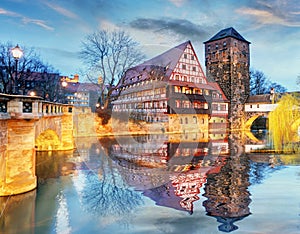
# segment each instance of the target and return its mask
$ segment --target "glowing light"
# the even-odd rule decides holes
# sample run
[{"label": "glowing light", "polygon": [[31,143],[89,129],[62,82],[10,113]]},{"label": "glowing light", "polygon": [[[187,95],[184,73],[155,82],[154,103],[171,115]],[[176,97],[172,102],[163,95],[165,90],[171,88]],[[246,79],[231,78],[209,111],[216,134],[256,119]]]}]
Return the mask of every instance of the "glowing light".
[{"label": "glowing light", "polygon": [[17,46],[12,49],[11,51],[14,58],[14,59],[18,60],[19,59],[23,56],[23,52],[21,48],[17,45]]}]

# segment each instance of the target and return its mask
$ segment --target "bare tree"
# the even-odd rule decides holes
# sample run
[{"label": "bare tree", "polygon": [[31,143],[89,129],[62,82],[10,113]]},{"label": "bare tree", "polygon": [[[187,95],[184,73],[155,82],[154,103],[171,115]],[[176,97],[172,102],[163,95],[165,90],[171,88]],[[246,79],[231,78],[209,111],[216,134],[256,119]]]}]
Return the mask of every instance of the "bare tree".
[{"label": "bare tree", "polygon": [[[59,75],[57,71],[55,72],[53,67],[49,64],[45,63],[41,60],[39,55],[36,53],[34,48],[30,48],[22,47],[24,54],[18,61],[18,70],[16,76],[16,70],[15,61],[10,50],[14,47],[12,43],[8,42],[6,43],[0,43],[0,92],[9,94],[13,93],[13,85],[18,86],[18,94],[27,95],[29,90],[33,87],[37,93],[37,94],[45,98],[48,97],[48,99],[53,101],[57,99],[57,90],[59,82]],[[58,79],[53,79],[54,75]],[[15,84],[11,81],[14,79]]]},{"label": "bare tree", "polygon": [[[138,47],[138,43],[133,40],[128,34],[123,31],[119,30],[111,32],[104,30],[100,30],[87,36],[85,40],[82,44],[82,48],[80,52],[80,56],[87,65],[88,70],[87,74],[87,78],[94,83],[98,83],[101,88],[101,99],[103,106],[105,109],[109,107],[110,99],[113,92],[119,82],[127,70],[144,59],[144,55],[140,51]],[[97,80],[100,75],[102,78],[100,84]]]},{"label": "bare tree", "polygon": [[255,70],[251,69],[250,74],[250,91],[251,95],[255,95],[264,94],[268,92],[268,80],[264,73],[258,70]]},{"label": "bare tree", "polygon": [[265,75],[262,71],[251,69],[250,74],[250,91],[251,95],[268,94],[270,91],[272,87],[277,93],[282,93],[287,91],[287,89],[281,85],[275,82],[271,82]]}]

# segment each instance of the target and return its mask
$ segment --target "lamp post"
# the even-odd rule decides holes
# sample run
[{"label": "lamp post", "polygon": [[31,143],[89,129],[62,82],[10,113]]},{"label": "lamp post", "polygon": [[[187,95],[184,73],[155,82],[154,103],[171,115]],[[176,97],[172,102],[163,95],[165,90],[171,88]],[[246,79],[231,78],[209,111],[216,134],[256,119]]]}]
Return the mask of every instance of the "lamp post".
[{"label": "lamp post", "polygon": [[13,94],[16,94],[16,86],[18,71],[18,63],[19,59],[23,56],[23,52],[21,48],[17,45],[11,50],[12,55],[15,60],[15,76],[13,80],[12,78],[13,82]]},{"label": "lamp post", "polygon": [[66,98],[66,88],[68,84],[66,80],[64,79],[63,79],[61,84],[63,88],[63,103],[67,103]]}]

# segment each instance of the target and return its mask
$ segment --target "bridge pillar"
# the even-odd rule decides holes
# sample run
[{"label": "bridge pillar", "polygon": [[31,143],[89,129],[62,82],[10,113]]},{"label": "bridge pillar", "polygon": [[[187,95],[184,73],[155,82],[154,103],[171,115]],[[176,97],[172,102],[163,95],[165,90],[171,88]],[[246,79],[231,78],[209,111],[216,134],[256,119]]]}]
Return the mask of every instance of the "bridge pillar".
[{"label": "bridge pillar", "polygon": [[35,189],[37,185],[37,179],[35,171],[35,160],[36,162],[35,153],[35,120],[14,119],[8,120],[5,124],[1,122],[1,133],[5,132],[3,128],[7,128],[6,134],[1,140],[1,148],[5,148],[6,150],[0,152],[0,196],[5,196],[23,193]]},{"label": "bridge pillar", "polygon": [[73,108],[67,106],[63,108],[63,112],[61,126],[61,144],[63,149],[66,150],[75,149],[74,134],[73,128],[74,130],[73,115]]}]

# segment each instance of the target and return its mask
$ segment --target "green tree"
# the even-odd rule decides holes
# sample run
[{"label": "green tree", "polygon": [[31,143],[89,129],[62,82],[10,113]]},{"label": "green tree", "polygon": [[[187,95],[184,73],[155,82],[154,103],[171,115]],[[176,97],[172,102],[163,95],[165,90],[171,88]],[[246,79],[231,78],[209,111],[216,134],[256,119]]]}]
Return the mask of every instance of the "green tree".
[{"label": "green tree", "polygon": [[300,150],[297,146],[296,142],[299,141],[298,131],[300,115],[299,107],[300,109],[299,100],[299,96],[289,94],[285,94],[278,103],[278,105],[274,111],[270,112],[269,117],[269,128],[270,138],[274,146],[275,150],[280,152],[283,151],[298,151]]},{"label": "green tree", "polygon": [[[101,101],[105,109],[109,107],[111,96],[117,85],[122,79],[127,69],[142,61],[144,57],[139,48],[138,43],[133,40],[128,34],[120,30],[113,31],[99,30],[87,36],[82,44],[82,48],[80,52],[80,56],[85,64],[87,65],[85,74],[90,81],[98,84],[101,89]],[[101,81],[99,83],[99,77],[101,77]]]}]

